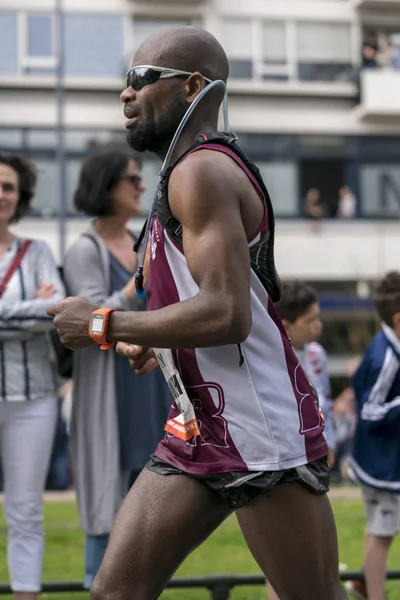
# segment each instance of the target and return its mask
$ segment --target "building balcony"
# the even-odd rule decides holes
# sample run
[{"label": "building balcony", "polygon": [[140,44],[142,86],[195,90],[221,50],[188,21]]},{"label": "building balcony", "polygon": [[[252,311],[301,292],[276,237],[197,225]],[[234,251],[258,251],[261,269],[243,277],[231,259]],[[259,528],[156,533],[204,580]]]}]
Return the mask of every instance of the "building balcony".
[{"label": "building balcony", "polygon": [[353,5],[357,8],[361,10],[386,11],[400,11],[400,0],[353,0]]},{"label": "building balcony", "polygon": [[208,0],[129,0],[133,3],[139,6],[144,4],[148,6],[158,7],[161,6],[164,8],[167,8],[175,6],[195,6],[207,4]]},{"label": "building balcony", "polygon": [[400,95],[400,71],[390,70],[363,70],[360,74],[360,95],[361,99],[360,104],[356,111],[361,120],[386,121],[394,118],[399,119],[400,115],[400,105],[399,101]]}]

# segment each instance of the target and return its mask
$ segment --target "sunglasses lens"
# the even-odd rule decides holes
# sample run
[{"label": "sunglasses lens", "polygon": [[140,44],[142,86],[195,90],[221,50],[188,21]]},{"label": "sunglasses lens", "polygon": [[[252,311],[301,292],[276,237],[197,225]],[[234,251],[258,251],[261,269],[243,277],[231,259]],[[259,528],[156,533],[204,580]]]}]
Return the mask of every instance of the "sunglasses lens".
[{"label": "sunglasses lens", "polygon": [[135,186],[138,187],[140,184],[142,180],[142,178],[140,176],[136,175],[132,175],[130,178],[131,183]]},{"label": "sunglasses lens", "polygon": [[142,90],[145,86],[156,82],[160,78],[161,72],[154,71],[153,69],[145,67],[141,67],[137,68],[134,68],[129,71],[127,77],[127,87],[132,87],[133,90],[138,91]]}]

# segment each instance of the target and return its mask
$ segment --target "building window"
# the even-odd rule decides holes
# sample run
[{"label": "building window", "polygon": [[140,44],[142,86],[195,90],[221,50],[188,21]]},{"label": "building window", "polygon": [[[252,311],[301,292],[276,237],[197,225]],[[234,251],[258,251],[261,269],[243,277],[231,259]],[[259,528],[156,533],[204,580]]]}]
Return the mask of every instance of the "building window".
[{"label": "building window", "polygon": [[64,16],[64,42],[65,72],[66,76],[113,79],[120,79],[121,83],[125,72],[124,55],[124,16],[119,14],[81,13],[66,12]]},{"label": "building window", "polygon": [[351,53],[351,29],[349,24],[312,22],[299,22],[297,26],[297,46],[296,51],[298,66],[298,75],[300,80],[307,81],[321,81],[350,80],[352,76]]},{"label": "building window", "polygon": [[9,11],[0,11],[0,74],[15,74],[18,70],[18,58],[17,13]]},{"label": "building window", "polygon": [[22,131],[19,129],[0,129],[0,152],[4,151],[8,151],[17,152],[21,147],[23,142],[22,139]]},{"label": "building window", "polygon": [[253,76],[253,58],[252,35],[252,21],[244,19],[228,19],[222,23],[222,33],[221,42],[229,59],[230,67],[230,77],[238,79],[251,79]]},{"label": "building window", "polygon": [[352,28],[350,23],[332,23],[295,21],[227,18],[221,21],[220,40],[229,58],[231,69],[231,77],[235,79],[253,79],[258,82],[271,80],[280,81],[353,81],[355,65],[352,53]]},{"label": "building window", "polygon": [[288,80],[289,71],[288,66],[287,46],[286,23],[277,21],[263,22],[262,29],[262,62],[260,70],[261,77],[265,80]]},{"label": "building window", "polygon": [[52,15],[36,15],[30,14],[28,17],[28,29],[27,33],[28,37],[28,56],[33,58],[40,57],[50,57],[55,56],[53,28],[53,19]]},{"label": "building window", "polygon": [[53,15],[49,13],[31,13],[20,15],[23,22],[22,57],[22,67],[24,72],[37,74],[54,73],[56,64],[55,20]]},{"label": "building window", "polygon": [[400,173],[399,164],[370,164],[362,166],[360,175],[362,204],[361,205],[361,216],[377,218],[399,218],[400,214]]},{"label": "building window", "polygon": [[271,161],[265,162],[257,161],[257,165],[259,169],[269,193],[274,208],[274,212],[277,217],[297,217],[299,214],[298,191],[298,168],[295,162]]}]

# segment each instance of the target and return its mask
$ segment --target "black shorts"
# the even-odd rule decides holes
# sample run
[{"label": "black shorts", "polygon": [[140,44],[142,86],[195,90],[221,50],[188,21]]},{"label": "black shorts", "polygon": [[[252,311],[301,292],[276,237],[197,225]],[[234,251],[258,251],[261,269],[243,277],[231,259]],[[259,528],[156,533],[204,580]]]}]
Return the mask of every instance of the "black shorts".
[{"label": "black shorts", "polygon": [[263,494],[279,484],[296,482],[304,486],[312,492],[318,495],[325,495],[329,490],[329,469],[326,456],[308,464],[287,470],[258,472],[229,472],[210,475],[196,475],[184,472],[152,454],[146,468],[161,475],[174,475],[183,474],[198,480],[214,492],[234,510],[239,509],[258,496]]}]

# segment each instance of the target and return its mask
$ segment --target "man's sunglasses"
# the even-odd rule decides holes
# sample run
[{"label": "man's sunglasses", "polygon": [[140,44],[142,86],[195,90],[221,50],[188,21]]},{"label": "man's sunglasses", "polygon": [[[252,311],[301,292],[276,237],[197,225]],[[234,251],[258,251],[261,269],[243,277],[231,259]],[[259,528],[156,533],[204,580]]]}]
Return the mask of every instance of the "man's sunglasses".
[{"label": "man's sunglasses", "polygon": [[[184,71],[166,68],[146,65],[142,65],[134,67],[128,71],[126,75],[127,79],[127,87],[131,87],[135,91],[140,91],[146,86],[154,83],[161,79],[168,79],[178,77],[188,77],[194,73]],[[207,83],[211,83],[210,79],[203,77]]]},{"label": "man's sunglasses", "polygon": [[136,187],[139,187],[142,182],[142,177],[138,175],[125,175],[127,176],[123,176],[119,179],[129,181],[130,183]]}]

